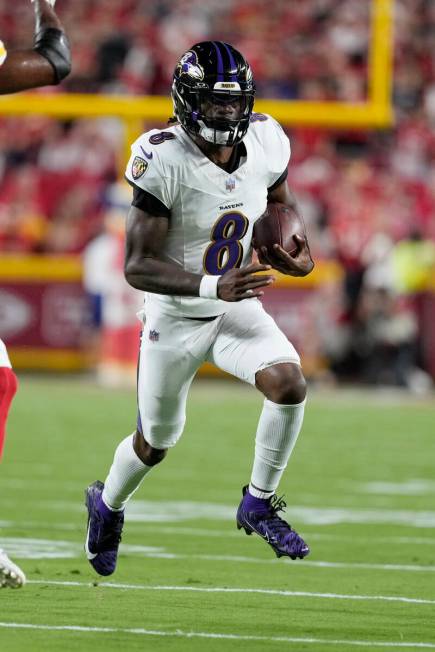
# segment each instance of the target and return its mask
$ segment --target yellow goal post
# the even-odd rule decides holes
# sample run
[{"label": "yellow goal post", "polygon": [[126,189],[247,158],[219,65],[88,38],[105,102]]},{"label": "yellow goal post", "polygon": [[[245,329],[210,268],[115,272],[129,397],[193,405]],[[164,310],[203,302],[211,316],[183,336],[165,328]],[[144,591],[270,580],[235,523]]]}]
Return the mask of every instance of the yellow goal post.
[{"label": "yellow goal post", "polygon": [[[316,126],[334,128],[385,128],[393,124],[394,116],[391,101],[391,88],[393,57],[393,22],[394,0],[365,0],[371,3],[370,34],[370,43],[368,67],[368,92],[366,102],[310,102],[298,100],[286,100],[260,99],[256,101],[255,108],[258,112],[270,113],[285,126]],[[167,97],[155,96],[125,96],[85,94],[58,94],[48,95],[36,92],[0,97],[0,115],[17,115],[40,114],[64,119],[115,116],[122,120],[125,127],[125,151],[141,131],[142,122],[146,120],[157,121],[165,121],[172,113],[171,100]]]},{"label": "yellow goal post", "polygon": [[[393,58],[393,22],[394,0],[360,0],[371,2],[370,45],[367,86],[368,92],[366,101],[357,103],[343,102],[313,102],[264,99],[256,102],[254,110],[271,114],[284,125],[355,129],[387,128],[393,124],[394,116],[391,100],[391,89]],[[112,117],[120,119],[124,126],[124,149],[120,152],[119,169],[123,171],[126,159],[129,155],[130,145],[142,131],[144,121],[164,122],[172,113],[170,98],[155,96],[145,97],[83,94],[56,94],[48,95],[44,92],[29,92],[16,95],[0,97],[0,116],[44,115],[61,119]],[[28,279],[33,283],[50,279],[54,269],[62,275],[62,281],[81,278],[81,263],[78,257],[61,258],[41,256],[24,257],[9,255],[0,263],[0,278],[4,281],[11,280],[15,282]],[[339,282],[342,272],[340,266],[334,261],[323,261],[306,280],[279,275],[277,287],[314,288],[320,285]],[[32,354],[34,364],[38,363],[41,368],[62,369],[82,368],[87,364],[84,358],[86,352],[55,351],[48,356]],[[20,351],[11,351],[15,365],[21,362],[23,367],[29,365],[29,351],[25,350],[20,359]]]}]

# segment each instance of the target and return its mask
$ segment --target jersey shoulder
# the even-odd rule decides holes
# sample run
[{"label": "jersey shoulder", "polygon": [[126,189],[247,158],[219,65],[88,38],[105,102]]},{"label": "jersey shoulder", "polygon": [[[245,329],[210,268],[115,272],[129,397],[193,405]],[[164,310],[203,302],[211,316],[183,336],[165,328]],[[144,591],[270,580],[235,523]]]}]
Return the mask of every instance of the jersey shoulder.
[{"label": "jersey shoulder", "polygon": [[273,152],[274,149],[286,149],[290,150],[289,140],[282,127],[273,117],[267,114],[259,113],[253,113],[251,117],[248,133],[264,148],[266,152]]},{"label": "jersey shoulder", "polygon": [[291,153],[290,142],[281,125],[271,116],[267,114],[257,113],[253,113],[251,117],[251,122],[247,133],[247,137],[252,139],[262,151],[266,165],[272,175],[276,173],[280,174],[287,168]]},{"label": "jersey shoulder", "polygon": [[153,129],[142,134],[132,145],[132,154],[142,158],[150,163],[152,161],[163,170],[167,167],[174,168],[178,165],[183,162],[185,156],[184,145],[185,134],[183,130],[178,124],[161,129]]},{"label": "jersey shoulder", "polygon": [[0,66],[3,64],[7,56],[7,51],[2,41],[0,39]]},{"label": "jersey shoulder", "polygon": [[183,137],[179,125],[175,125],[162,129],[153,129],[142,134],[131,146],[131,155],[126,167],[125,176],[129,183],[155,196],[168,208],[172,206],[177,190],[177,180],[179,176],[177,169],[181,167],[185,156],[183,148]]}]

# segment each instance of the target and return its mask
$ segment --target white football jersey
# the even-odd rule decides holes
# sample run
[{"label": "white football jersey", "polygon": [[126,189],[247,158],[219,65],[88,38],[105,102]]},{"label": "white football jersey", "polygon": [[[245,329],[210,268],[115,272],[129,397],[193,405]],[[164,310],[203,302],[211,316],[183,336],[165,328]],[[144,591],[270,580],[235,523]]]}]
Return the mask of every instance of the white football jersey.
[{"label": "white football jersey", "polygon": [[[139,137],[132,146],[132,153],[125,173],[129,182],[153,195],[170,210],[169,229],[162,258],[191,273],[220,275],[233,268],[246,266],[252,259],[252,233],[254,224],[267,208],[267,189],[276,182],[287,168],[290,156],[290,143],[282,128],[272,117],[262,114],[253,114],[248,131],[243,140],[247,154],[234,172],[228,173],[207,158],[179,124],[160,130],[152,130]],[[146,306],[168,314],[205,317],[221,314],[231,309],[232,303],[211,299],[146,293]]]},{"label": "white football jersey", "polygon": [[8,355],[6,347],[3,341],[0,338],[0,367],[11,367],[11,364]]},{"label": "white football jersey", "polygon": [[7,54],[7,52],[5,47],[2,41],[0,39],[0,66],[2,65],[6,58]]}]

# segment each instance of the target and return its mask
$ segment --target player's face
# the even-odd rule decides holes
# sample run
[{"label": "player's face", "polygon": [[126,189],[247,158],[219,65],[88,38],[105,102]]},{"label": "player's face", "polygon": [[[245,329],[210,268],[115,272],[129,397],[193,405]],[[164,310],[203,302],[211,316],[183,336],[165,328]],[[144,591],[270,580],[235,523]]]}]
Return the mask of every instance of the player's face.
[{"label": "player's face", "polygon": [[206,117],[214,119],[221,119],[238,120],[242,117],[243,111],[244,98],[235,96],[214,94],[204,98],[202,105],[202,111]]}]

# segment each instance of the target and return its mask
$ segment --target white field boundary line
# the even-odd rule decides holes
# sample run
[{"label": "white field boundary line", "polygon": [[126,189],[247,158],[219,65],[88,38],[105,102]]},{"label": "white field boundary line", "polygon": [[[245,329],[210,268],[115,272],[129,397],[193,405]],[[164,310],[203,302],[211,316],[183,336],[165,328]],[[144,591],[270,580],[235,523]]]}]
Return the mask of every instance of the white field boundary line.
[{"label": "white field boundary line", "polygon": [[[347,535],[337,535],[315,532],[306,532],[306,536],[312,540],[333,541],[350,541],[358,543],[384,543],[402,545],[424,545],[435,546],[435,537],[392,536],[388,537],[363,537]],[[157,524],[153,523],[146,523],[130,521],[128,525],[129,528],[139,527],[141,529],[150,529],[152,533],[211,538],[240,538],[240,532],[200,528],[178,527],[161,527]],[[78,525],[74,523],[63,523],[47,524],[37,521],[0,521],[0,529],[23,529],[28,530],[32,528],[45,531],[46,530],[54,531],[58,530],[77,531]]]},{"label": "white field boundary line", "polygon": [[[336,535],[317,532],[309,532],[309,530],[305,532],[307,538],[314,540],[331,541],[350,541],[358,543],[385,543],[403,545],[435,545],[435,537],[429,537],[396,536],[383,537],[365,537],[346,535]],[[240,532],[200,528],[178,527],[161,527],[157,524],[152,524],[129,521],[128,528],[140,525],[145,531],[149,528],[152,532],[163,534],[211,538],[240,538]],[[26,524],[12,524],[11,527],[15,527],[21,529],[26,528]],[[65,527],[65,529],[77,529],[76,525]],[[42,526],[38,524],[39,529]]]},{"label": "white field boundary line", "polygon": [[[287,507],[285,514],[289,521],[294,521],[301,525],[322,526],[343,524],[374,525],[393,525],[411,528],[435,528],[435,511],[426,510],[422,511],[368,507],[315,507],[293,505]],[[235,521],[235,505],[186,501],[158,501],[132,500],[129,504],[126,511],[126,519],[128,523],[134,522],[147,523],[177,523],[195,520],[224,521]],[[51,511],[73,512],[83,514],[84,510],[82,505],[76,502],[47,500],[41,502],[40,506]]]},{"label": "white field boundary line", "polygon": [[271,637],[225,633],[184,631],[178,629],[174,631],[156,630],[150,630],[138,628],[93,627],[74,625],[41,625],[26,623],[12,623],[0,622],[0,628],[11,629],[25,629],[49,631],[65,631],[77,633],[94,633],[127,634],[147,636],[185,638],[189,639],[194,638],[226,640],[277,643],[296,643],[330,645],[336,645],[368,647],[426,649],[435,649],[435,643],[392,641],[370,641],[335,639],[323,639],[311,637],[298,637],[276,636]]},{"label": "white field boundary line", "polygon": [[[155,548],[148,546],[121,544],[120,554],[134,554],[150,559],[214,561],[233,563],[245,563],[259,565],[275,565],[285,563],[298,568],[352,569],[394,572],[416,572],[431,573],[435,572],[435,565],[397,564],[379,564],[364,562],[339,562],[319,560],[315,561],[305,559],[302,564],[285,558],[278,561],[275,557],[266,559],[239,555],[213,555],[201,554],[195,555],[179,553],[173,553],[162,548]],[[70,559],[82,556],[82,548],[81,544],[63,541],[35,539],[2,538],[2,544],[12,557],[23,559]]]},{"label": "white field boundary line", "polygon": [[435,599],[410,598],[402,596],[363,595],[308,592],[302,591],[291,591],[272,589],[246,588],[235,587],[231,588],[227,587],[203,587],[156,585],[141,585],[107,582],[90,583],[74,581],[40,580],[28,580],[26,584],[45,585],[52,585],[78,587],[93,587],[97,586],[103,588],[154,591],[190,592],[205,593],[238,594],[255,594],[288,597],[304,597],[326,599],[395,602],[413,604],[435,605]]}]

